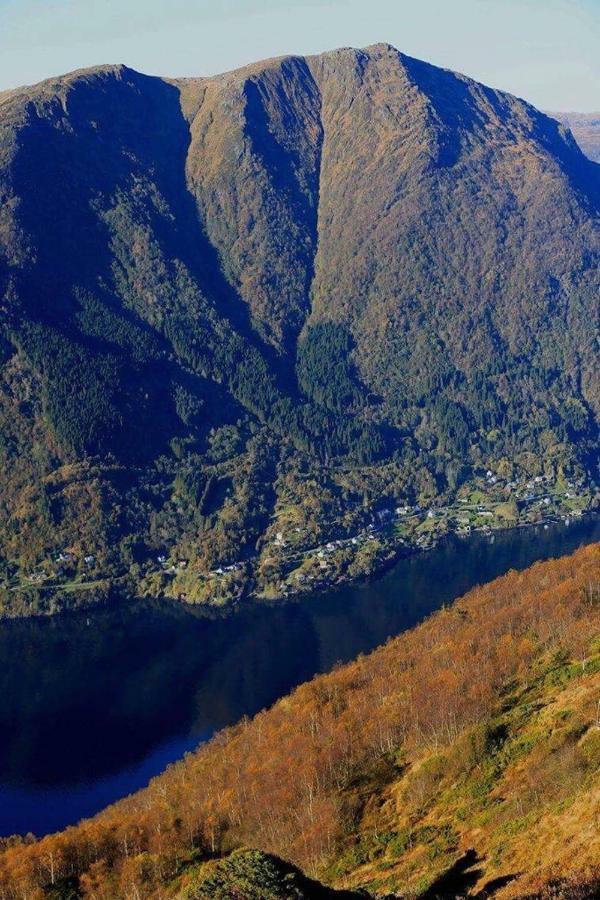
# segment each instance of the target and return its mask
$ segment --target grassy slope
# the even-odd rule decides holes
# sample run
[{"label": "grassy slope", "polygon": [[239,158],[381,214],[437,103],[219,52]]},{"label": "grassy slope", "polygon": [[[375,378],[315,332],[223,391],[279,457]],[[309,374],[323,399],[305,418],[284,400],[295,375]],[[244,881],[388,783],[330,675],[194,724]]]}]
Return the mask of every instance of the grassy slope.
[{"label": "grassy slope", "polygon": [[365,887],[370,893],[429,897],[494,888],[499,897],[539,895],[557,880],[568,883],[561,896],[593,896],[599,881],[598,789],[600,785],[600,731],[596,725],[600,678],[600,546],[595,544],[563,559],[536,565],[522,574],[513,572],[483,587],[371,654],[302,686],[266,712],[223,733],[154,780],[148,788],[77,827],[30,845],[16,844],[0,857],[0,896],[36,898],[51,876],[76,878],[83,896],[129,897],[134,885],[140,897],[178,896],[186,885],[207,875],[197,868],[208,858],[225,856],[237,847],[250,846],[291,860],[312,875],[341,888]]},{"label": "grassy slope", "polygon": [[173,887],[181,900],[358,900],[362,895],[356,892],[332,889],[304,876],[299,870],[278,858],[253,850],[238,850],[224,859],[189,868]]},{"label": "grassy slope", "polygon": [[597,826],[598,806],[597,797],[600,760],[600,730],[593,724],[600,687],[600,653],[596,652],[588,662],[586,677],[581,663],[558,657],[533,668],[529,684],[519,683],[502,698],[490,717],[451,744],[420,756],[405,774],[377,792],[377,805],[363,817],[357,838],[328,869],[327,877],[338,883],[364,886],[376,893],[389,890],[422,897],[443,889],[460,893],[495,890],[502,897],[520,897],[555,880],[575,884],[589,880],[598,888],[600,844]]}]

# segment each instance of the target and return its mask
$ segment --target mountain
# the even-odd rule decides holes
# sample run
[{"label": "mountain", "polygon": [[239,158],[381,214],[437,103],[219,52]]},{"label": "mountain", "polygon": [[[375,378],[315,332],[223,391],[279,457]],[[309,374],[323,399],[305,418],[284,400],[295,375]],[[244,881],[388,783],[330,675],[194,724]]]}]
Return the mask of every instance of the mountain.
[{"label": "mountain", "polygon": [[571,130],[583,152],[592,160],[596,162],[600,162],[600,113],[549,113],[555,118]]},{"label": "mountain", "polygon": [[[257,898],[328,897],[327,890],[363,891],[365,897],[458,898],[594,898],[600,888],[600,839],[597,826],[600,779],[600,731],[597,712],[600,687],[600,545],[596,543],[564,558],[536,564],[524,572],[514,571],[480,588],[368,655],[303,685],[269,709],[223,732],[152,781],[148,788],[74,827],[42,839],[6,839],[0,858],[0,888],[5,897],[98,897]],[[323,886],[304,878],[297,865]]]},{"label": "mountain", "polygon": [[[515,484],[537,477],[590,485],[597,472],[600,398],[597,358],[600,168],[584,157],[568,130],[522,101],[383,46],[272,60],[212,78],[172,80],[148,77],[121,65],[86,70],[0,95],[0,289],[2,300],[0,411],[3,478],[0,494],[1,605],[4,615],[48,612],[108,598],[129,586],[194,602],[224,602],[252,591],[271,597],[306,578],[286,555],[364,531],[377,511],[401,503],[427,507],[479,486],[482,472]],[[365,573],[392,551],[387,543],[345,548],[337,564],[344,578]]]}]

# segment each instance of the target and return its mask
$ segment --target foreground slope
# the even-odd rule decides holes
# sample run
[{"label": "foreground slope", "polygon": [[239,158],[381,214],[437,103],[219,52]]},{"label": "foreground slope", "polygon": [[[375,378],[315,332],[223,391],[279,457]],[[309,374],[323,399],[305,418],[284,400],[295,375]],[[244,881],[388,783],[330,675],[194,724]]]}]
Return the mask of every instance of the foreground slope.
[{"label": "foreground slope", "polygon": [[16,841],[0,855],[0,897],[43,897],[54,882],[55,897],[202,897],[215,886],[235,897],[234,885],[265,889],[282,877],[286,866],[260,854],[233,853],[247,846],[288,859],[329,884],[349,890],[364,888],[373,896],[595,897],[600,886],[600,838],[597,826],[600,779],[600,733],[597,716],[600,687],[600,545],[589,546],[564,559],[537,564],[523,573],[513,572],[481,588],[364,658],[304,685],[269,710],[226,731],[154,780],[145,790],[76,827],[34,843]]},{"label": "foreground slope", "polygon": [[[0,497],[0,545],[5,613],[47,611],[105,597],[125,579],[190,600],[241,595],[252,588],[279,594],[289,566],[276,534],[295,535],[296,551],[367,526],[372,510],[397,503],[428,505],[489,470],[508,483],[545,475],[552,484],[565,477],[587,484],[596,474],[600,398],[597,358],[600,168],[585,158],[567,130],[519,99],[403,55],[386,44],[370,48],[272,60],[213,78],[172,81],[144,76],[124,66],[99,67],[0,95],[0,290],[2,298],[0,429],[4,477]],[[368,551],[356,563],[350,574],[370,568]],[[233,575],[209,575],[231,564]]]}]

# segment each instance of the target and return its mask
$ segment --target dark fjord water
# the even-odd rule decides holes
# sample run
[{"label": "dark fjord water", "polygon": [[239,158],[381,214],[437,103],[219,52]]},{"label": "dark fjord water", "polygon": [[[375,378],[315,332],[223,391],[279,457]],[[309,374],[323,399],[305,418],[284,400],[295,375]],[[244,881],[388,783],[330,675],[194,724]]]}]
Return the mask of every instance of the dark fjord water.
[{"label": "dark fjord water", "polygon": [[600,520],[585,519],[568,526],[554,525],[462,539],[452,538],[435,550],[401,561],[374,582],[333,590],[282,606],[247,608],[227,618],[209,619],[194,610],[171,604],[145,604],[49,619],[0,623],[0,835],[31,831],[39,835],[73,823],[147,783],[148,779],[219,729],[265,707],[299,683],[386,641],[478,583],[483,583],[512,568],[524,568],[537,560],[568,553],[578,546],[600,540]]}]

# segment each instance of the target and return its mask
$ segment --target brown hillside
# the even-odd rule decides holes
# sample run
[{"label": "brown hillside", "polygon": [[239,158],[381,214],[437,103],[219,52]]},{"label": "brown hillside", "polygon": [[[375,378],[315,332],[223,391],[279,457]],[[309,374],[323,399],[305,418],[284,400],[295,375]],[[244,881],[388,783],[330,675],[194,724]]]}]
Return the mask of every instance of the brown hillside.
[{"label": "brown hillside", "polygon": [[17,842],[0,856],[0,897],[42,897],[49,882],[69,879],[85,897],[103,898],[172,896],[194,881],[198,861],[246,845],[283,856],[334,885],[364,886],[372,893],[432,897],[437,884],[475,895],[488,884],[502,897],[544,896],[552,883],[564,885],[555,896],[591,896],[599,883],[600,839],[597,828],[600,763],[597,714],[600,681],[600,545],[589,546],[564,559],[537,564],[523,573],[513,572],[481,588],[364,658],[307,684],[253,720],[226,731],[154,780],[148,788],[79,826],[29,845]]}]

